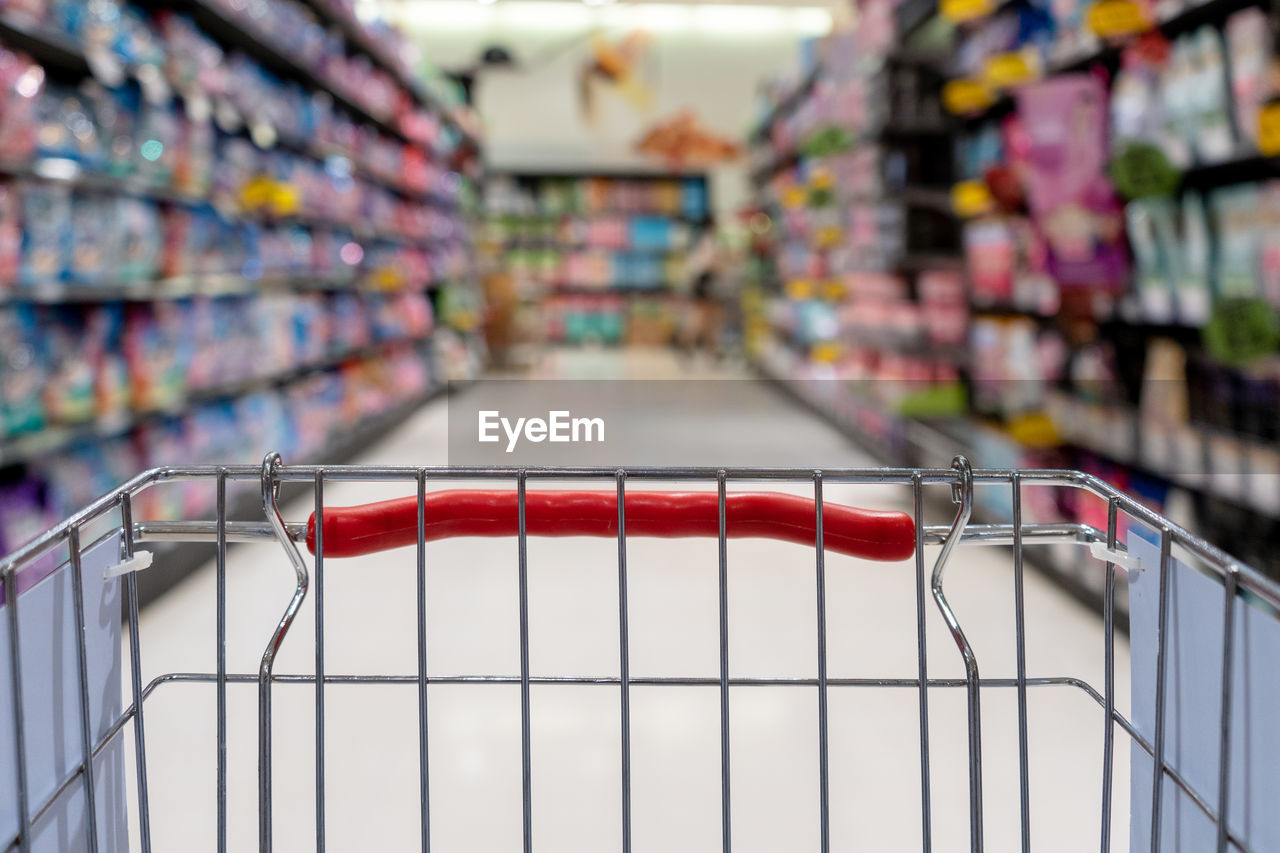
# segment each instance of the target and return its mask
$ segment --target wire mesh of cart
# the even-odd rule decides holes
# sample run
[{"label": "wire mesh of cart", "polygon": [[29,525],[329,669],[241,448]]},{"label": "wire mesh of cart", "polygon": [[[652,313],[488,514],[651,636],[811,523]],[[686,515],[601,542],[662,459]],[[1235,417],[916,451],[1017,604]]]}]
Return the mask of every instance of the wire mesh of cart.
[{"label": "wire mesh of cart", "polygon": [[[228,692],[232,688],[256,689],[258,847],[273,848],[273,782],[292,768],[273,765],[273,695],[286,683],[315,690],[315,848],[325,849],[325,817],[344,805],[326,800],[325,692],[335,685],[417,685],[420,849],[432,848],[432,767],[428,752],[429,690],[433,685],[507,684],[519,688],[522,843],[526,853],[535,847],[531,732],[538,710],[530,689],[545,684],[605,685],[618,693],[621,816],[617,847],[633,849],[631,701],[634,688],[681,686],[716,691],[719,697],[721,850],[734,846],[730,724],[736,687],[784,687],[817,693],[817,847],[832,850],[831,819],[843,804],[831,797],[828,695],[853,688],[907,690],[919,700],[919,748],[901,759],[919,766],[920,794],[909,842],[927,850],[985,847],[982,702],[993,690],[1017,695],[1019,848],[1031,849],[1028,692],[1055,688],[1081,691],[1096,708],[1101,775],[1099,811],[1090,817],[1099,849],[1164,849],[1273,850],[1268,810],[1254,808],[1258,757],[1275,748],[1275,737],[1244,743],[1259,721],[1245,718],[1256,690],[1246,659],[1257,627],[1274,638],[1280,607],[1280,586],[1095,477],[1070,470],[975,470],[962,456],[938,469],[859,469],[567,468],[291,466],[272,453],[260,466],[169,467],[144,472],[0,561],[3,586],[0,705],[0,795],[0,842],[5,850],[152,850],[146,709],[152,696],[178,682],[212,684],[216,693],[217,835],[207,845],[227,850]],[[629,667],[628,544],[637,537],[710,537],[718,540],[719,677],[635,676]],[[426,544],[439,538],[512,537],[519,596],[519,672],[438,676],[427,671]],[[530,669],[527,540],[555,536],[596,536],[617,540],[618,675],[541,676]],[[809,549],[816,594],[816,673],[810,677],[731,676],[728,589],[733,580],[728,539],[779,538]],[[401,675],[333,673],[325,663],[325,563],[394,547],[416,550],[417,671]],[[919,670],[911,677],[892,679],[828,673],[826,556],[833,553],[914,565],[914,612]],[[1103,579],[1104,674],[1100,685],[1067,675],[1027,673],[1023,553],[1049,542],[1087,547]],[[141,655],[136,572],[149,564],[152,542],[210,542],[216,555],[216,671],[167,673],[144,682]],[[1008,548],[1016,626],[1016,676],[985,678],[943,581],[956,547],[981,545]],[[226,582],[230,543],[276,543],[293,571],[287,606],[271,633],[257,672],[228,672]],[[1137,573],[1150,577],[1156,594],[1152,712],[1144,726],[1116,709],[1117,588]],[[929,703],[939,691],[960,691],[965,699],[968,834],[961,838],[940,837],[933,818]],[[1174,687],[1173,647],[1181,604],[1171,604],[1179,566],[1213,582],[1212,623],[1202,649],[1207,681]],[[1093,495],[1105,505],[1106,529],[1079,522],[1024,521],[1024,494],[1042,486]],[[143,495],[176,483],[201,484],[216,493],[213,520],[151,521],[136,516]],[[1111,837],[1117,740],[1146,762],[1152,783],[1130,806],[1131,838]],[[864,510],[823,500],[831,484],[876,484],[908,490],[911,512]],[[963,678],[929,677],[925,621],[928,607],[937,607],[963,664]],[[325,505],[325,487],[353,481],[410,486],[416,495],[351,508]],[[1012,512],[1009,522],[974,523],[975,487],[1006,494]],[[315,673],[279,674],[275,660],[284,642],[314,644]],[[1185,726],[1200,732],[1199,766],[1180,766],[1170,740]],[[250,488],[261,509],[259,520],[234,520],[228,512],[228,490]],[[281,487],[310,492],[311,518],[288,521],[282,513]],[[1154,559],[1119,541],[1126,523],[1145,527]],[[315,608],[314,638],[289,632],[310,594]],[[1180,689],[1198,690],[1211,718],[1189,717]],[[942,523],[924,523],[934,492],[951,501]],[[97,635],[114,607],[116,634]],[[114,772],[102,762],[129,743]],[[1201,835],[1185,847],[1188,816]],[[665,491],[664,482],[694,485],[689,491]],[[549,490],[545,484],[568,481],[575,490]],[[61,821],[55,837],[42,829],[55,817]],[[487,481],[484,488],[449,488],[463,482]]]}]

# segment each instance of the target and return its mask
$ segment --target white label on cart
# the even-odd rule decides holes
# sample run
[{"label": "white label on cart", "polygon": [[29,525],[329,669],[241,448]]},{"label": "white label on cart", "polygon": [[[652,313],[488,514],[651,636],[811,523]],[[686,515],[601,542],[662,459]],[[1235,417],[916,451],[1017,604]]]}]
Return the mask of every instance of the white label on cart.
[{"label": "white label on cart", "polygon": [[605,421],[598,417],[575,417],[567,410],[550,411],[545,419],[538,417],[518,417],[513,421],[495,410],[483,410],[478,413],[478,431],[477,440],[482,443],[497,443],[505,439],[507,453],[512,453],[521,439],[536,443],[547,441],[554,443],[595,443],[605,441]]},{"label": "white label on cart", "polygon": [[[19,595],[18,611],[28,804],[30,814],[39,811],[82,760],[81,709],[72,579],[69,566],[64,565]],[[113,537],[83,552],[82,559],[90,729],[95,742],[104,737],[122,709],[121,646],[121,582],[103,577],[105,569],[119,561],[120,539]],[[18,834],[16,733],[9,621],[14,610],[7,601],[0,609],[0,739],[0,840],[8,841]],[[105,853],[128,850],[124,738],[118,734],[93,760],[98,848]],[[87,850],[85,788],[79,780],[66,788],[32,829],[31,851]]]},{"label": "white label on cart", "polygon": [[[1224,618],[1224,588],[1222,582],[1174,559],[1169,575],[1166,652],[1165,759],[1209,804],[1217,805]],[[1229,831],[1253,850],[1280,850],[1280,811],[1274,807],[1275,792],[1280,789],[1280,741],[1275,723],[1275,709],[1280,706],[1280,684],[1275,663],[1280,657],[1280,620],[1237,596],[1234,605],[1229,800]],[[1135,525],[1127,537],[1128,554],[1141,558],[1144,568],[1129,588],[1133,725],[1149,743],[1154,743],[1160,582],[1160,550],[1155,533]],[[1168,775],[1161,794],[1161,851],[1198,851],[1215,849],[1216,827]],[[1131,745],[1130,850],[1151,850],[1153,759],[1136,741]]]}]

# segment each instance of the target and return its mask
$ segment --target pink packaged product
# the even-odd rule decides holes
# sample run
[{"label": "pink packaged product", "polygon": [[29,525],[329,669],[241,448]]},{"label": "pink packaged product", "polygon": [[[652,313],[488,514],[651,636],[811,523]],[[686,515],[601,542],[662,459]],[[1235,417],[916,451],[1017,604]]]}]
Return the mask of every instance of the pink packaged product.
[{"label": "pink packaged product", "polygon": [[36,103],[42,91],[45,77],[44,70],[25,56],[0,48],[0,160],[22,160],[28,158],[35,150],[38,124],[35,113]]},{"label": "pink packaged product", "polygon": [[1027,144],[1025,170],[1027,200],[1033,221],[1047,240],[1049,273],[1063,286],[1117,289],[1128,283],[1128,260],[1123,224],[1123,208],[1107,175],[1108,154],[1107,135],[1108,97],[1103,80],[1091,74],[1069,74],[1025,86],[1017,91],[1018,110]]},{"label": "pink packaged product", "polygon": [[14,286],[18,277],[22,241],[21,218],[21,204],[17,185],[9,181],[0,181],[0,293]]}]

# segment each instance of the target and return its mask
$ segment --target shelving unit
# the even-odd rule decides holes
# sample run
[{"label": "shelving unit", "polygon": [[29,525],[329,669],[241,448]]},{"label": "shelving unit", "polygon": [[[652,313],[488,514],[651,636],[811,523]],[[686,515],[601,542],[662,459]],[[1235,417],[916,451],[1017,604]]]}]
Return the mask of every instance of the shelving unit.
[{"label": "shelving unit", "polygon": [[853,35],[836,35],[824,45],[825,54],[801,86],[768,112],[753,140],[752,160],[766,165],[756,171],[757,203],[767,223],[750,278],[765,321],[748,321],[748,350],[775,377],[789,376],[798,381],[827,377],[882,388],[887,407],[943,415],[963,406],[967,353],[958,235],[950,213],[950,149],[947,125],[936,105],[923,102],[909,89],[936,80],[929,53],[902,50],[890,43],[870,50]]},{"label": "shelving unit", "polygon": [[675,329],[673,288],[684,275],[683,257],[708,221],[708,180],[701,174],[619,173],[533,173],[491,177],[484,241],[486,253],[497,267],[509,270],[524,306],[529,337],[567,343],[594,342],[612,344],[631,342],[662,343]]},{"label": "shelving unit", "polygon": [[[978,287],[971,249],[957,259],[907,254],[903,269],[942,266],[963,271],[968,279],[965,302],[974,330],[966,347],[970,398],[964,410],[945,420],[901,411],[890,394],[867,395],[858,377],[838,369],[838,347],[805,348],[803,341],[788,340],[788,324],[763,323],[755,358],[758,367],[886,461],[901,464],[946,464],[953,453],[963,452],[980,465],[992,467],[1075,467],[1101,475],[1248,561],[1280,576],[1273,545],[1280,521],[1280,353],[1242,365],[1226,364],[1204,340],[1209,313],[1194,318],[1173,283],[1169,310],[1142,300],[1137,272],[1112,294],[1071,288],[1050,277],[1051,295],[1039,284],[1003,294]],[[1218,188],[1280,179],[1280,160],[1254,150],[1249,129],[1239,129],[1230,102],[1225,106],[1236,140],[1234,155],[1197,160],[1181,171],[1175,190],[1176,205],[1187,192],[1201,193],[1211,247],[1225,235],[1209,196]],[[964,33],[985,26],[989,17],[954,25],[939,21],[936,1],[911,2],[895,7],[899,31],[885,62],[909,57],[941,69],[935,94],[941,99],[943,85],[961,78],[938,51],[938,32],[952,28]],[[1072,51],[1047,49],[1043,77],[1103,69],[1113,81],[1135,36],[1084,45]],[[1019,365],[1023,378],[1006,377],[1011,398],[990,397],[1001,381],[989,371],[1001,347],[991,345],[993,330],[1008,328],[1048,344],[1060,338],[1066,361],[1063,375],[1039,375],[1041,352],[1027,344],[1004,344],[1004,358]],[[1220,28],[1234,12],[1259,7],[1275,18],[1271,5],[1255,0],[1213,0],[1187,4],[1152,28],[1169,39],[1198,33],[1205,24]],[[767,194],[780,180],[774,169],[804,178],[823,163],[790,154],[787,136],[774,134],[774,150],[763,154],[758,147],[771,134],[756,129],[764,212],[776,223],[789,214]],[[1098,604],[1102,577],[1090,560],[1068,552],[1051,557],[1047,568],[1090,602]],[[1017,112],[1015,89],[1003,89],[987,108],[951,118],[959,144]],[[788,275],[774,271],[769,259],[787,255],[773,239],[756,265],[761,294],[787,294]],[[908,206],[928,200],[940,215],[951,207],[951,187],[934,185],[924,192],[899,185],[895,197]],[[1115,362],[1114,375],[1106,384],[1085,382],[1081,359],[1099,358],[1099,352]],[[764,125],[793,116],[805,103],[795,96],[781,100]],[[998,215],[980,214],[958,226],[966,230],[1000,220]],[[829,326],[856,346],[860,332],[849,323]],[[1258,281],[1257,310],[1280,310]],[[1014,14],[1018,0],[995,3],[991,15]],[[1038,388],[1039,406],[1018,408],[1017,399]],[[985,517],[1008,521],[1008,507],[991,506]],[[1181,419],[1161,413],[1184,399]],[[964,173],[964,159],[958,159],[956,179],[986,177]],[[844,129],[855,145],[864,135],[857,126]],[[1207,271],[1215,277],[1219,249],[1213,248]],[[1028,263],[1021,254],[1015,243],[1012,263]],[[820,82],[806,81],[806,92],[820,91]],[[996,207],[1007,211],[1007,186]],[[866,203],[865,197],[845,197],[844,204]],[[766,333],[771,325],[780,341],[772,345]],[[1257,212],[1252,220],[1270,222],[1269,213]],[[1024,285],[1039,281],[1023,271]],[[1023,210],[1001,216],[1032,216]]]},{"label": "shelving unit", "polygon": [[406,338],[383,341],[373,345],[357,348],[282,371],[213,386],[188,388],[182,399],[165,408],[120,413],[85,423],[61,426],[11,438],[0,444],[0,467],[26,463],[75,445],[124,434],[151,420],[177,416],[199,405],[238,398],[257,391],[288,385],[310,375],[327,371],[347,363],[375,359],[393,348],[425,344],[429,338]]},{"label": "shelving unit", "polygon": [[[386,111],[335,76],[348,65],[312,66],[289,48],[284,34],[268,31],[219,0],[135,1],[134,9],[152,30],[148,49],[184,50],[188,64],[140,65],[126,55],[99,56],[53,26],[7,11],[0,13],[0,46],[24,54],[43,69],[43,85],[83,97],[96,149],[49,149],[48,135],[35,135],[29,151],[7,146],[0,160],[0,187],[17,199],[15,229],[25,229],[28,198],[61,193],[72,212],[87,202],[101,206],[104,220],[121,210],[141,211],[132,244],[110,230],[104,256],[121,254],[119,267],[86,267],[69,246],[54,266],[27,269],[27,245],[10,273],[0,273],[0,363],[0,403],[0,501],[14,518],[32,510],[65,516],[65,495],[101,476],[93,466],[127,464],[108,458],[121,446],[142,465],[200,461],[218,440],[211,419],[261,417],[263,404],[285,411],[296,401],[344,408],[343,419],[368,409],[354,442],[333,439],[312,461],[337,461],[475,368],[477,304],[470,243],[480,143],[466,115],[456,114],[339,1],[298,0],[330,33],[340,33],[348,57],[364,55],[403,91]],[[255,346],[276,348],[262,365],[221,364],[213,370],[183,359],[207,358],[226,318],[267,309],[273,322],[315,323],[319,311],[348,332],[324,333],[327,346],[299,348],[286,341],[255,340]],[[182,129],[199,125],[200,135],[152,137],[149,150],[110,148],[114,125],[99,123],[104,103],[141,125],[141,111],[161,112]],[[222,86],[221,77],[174,77],[191,69],[193,46],[224,53],[226,74],[254,75],[261,105]],[[98,337],[47,339],[29,327],[33,320],[114,329],[129,350],[101,361]],[[135,388],[134,366],[172,357],[180,382],[156,402]],[[98,400],[64,400],[64,372],[83,361]],[[173,337],[176,323],[214,323],[189,341]],[[31,368],[24,347],[32,350],[48,380],[26,388]],[[193,356],[139,351],[151,346],[190,346]],[[318,450],[319,424],[297,446]],[[162,316],[171,318],[159,338],[148,327]],[[91,79],[105,87],[101,95],[80,94]],[[12,504],[38,494],[43,508]],[[149,446],[152,434],[169,436],[161,449]],[[28,417],[32,404],[45,408],[41,419]],[[241,112],[232,95],[260,114]],[[235,233],[235,241],[216,236],[217,228]],[[215,229],[206,236],[191,238],[192,229]],[[288,119],[277,126],[265,124],[271,115]],[[238,423],[245,436],[255,434],[252,424]],[[86,240],[66,238],[79,253]],[[257,452],[248,438],[237,449]],[[308,113],[286,112],[299,102]]]}]

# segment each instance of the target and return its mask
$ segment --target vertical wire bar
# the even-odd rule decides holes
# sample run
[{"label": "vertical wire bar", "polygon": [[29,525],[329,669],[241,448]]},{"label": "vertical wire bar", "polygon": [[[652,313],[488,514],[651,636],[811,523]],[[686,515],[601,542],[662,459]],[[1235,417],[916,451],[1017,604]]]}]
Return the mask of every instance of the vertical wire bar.
[{"label": "vertical wire bar", "polygon": [[19,643],[18,596],[16,585],[16,568],[3,574],[5,601],[8,611],[8,627],[10,648],[11,688],[13,704],[16,769],[17,776],[16,801],[19,825],[17,844],[21,853],[29,853],[31,842],[31,829],[28,805],[28,783],[26,762],[24,704],[21,671],[21,659]]},{"label": "vertical wire bar", "polygon": [[[1106,566],[1104,601],[1104,734],[1101,840],[1101,853],[1109,853],[1111,846],[1111,825],[1115,720],[1115,653],[1114,630],[1115,586],[1115,564],[1107,561]],[[1109,500],[1108,515],[1107,546],[1109,552],[1115,552],[1118,536],[1118,501],[1114,497]]]},{"label": "vertical wire bar", "polygon": [[819,753],[820,836],[822,853],[830,853],[829,771],[827,656],[825,561],[823,518],[823,484],[821,471],[814,473],[817,613],[817,657]]},{"label": "vertical wire bar", "polygon": [[1153,768],[1151,850],[1156,853],[1160,850],[1163,779],[1165,768],[1164,752],[1165,740],[1165,712],[1167,677],[1168,614],[1172,571],[1171,551],[1172,537],[1168,527],[1161,530],[1161,549],[1159,587],[1159,604],[1157,638],[1157,672]]},{"label": "vertical wire bar", "polygon": [[618,527],[617,531],[618,565],[619,626],[620,670],[621,757],[622,831],[622,853],[631,853],[631,795],[630,740],[629,665],[629,638],[625,514],[625,488],[626,472],[620,469],[617,473]]},{"label": "vertical wire bar", "polygon": [[1222,669],[1220,750],[1218,776],[1218,804],[1217,853],[1227,853],[1229,837],[1229,797],[1234,646],[1234,622],[1238,567],[1233,565],[1228,567],[1224,581],[1224,624]]},{"label": "vertical wire bar", "polygon": [[264,458],[261,470],[261,487],[262,509],[278,542],[285,552],[294,570],[295,582],[294,592],[262,655],[258,671],[259,725],[258,789],[259,793],[259,846],[261,853],[269,853],[273,843],[272,818],[272,704],[273,668],[283,643],[306,597],[310,583],[310,572],[296,544],[291,537],[279,508],[279,480],[277,473],[281,460],[278,453],[271,453]]},{"label": "vertical wire bar", "polygon": [[[138,841],[143,853],[151,853],[151,795],[147,788],[147,749],[146,722],[142,715],[142,632],[138,615],[138,579],[131,571],[124,578],[124,596],[129,608],[129,685],[133,691],[133,759],[137,766],[138,800]],[[120,499],[120,528],[125,558],[133,557],[133,499],[125,494]]]},{"label": "vertical wire bar", "polygon": [[926,585],[924,554],[923,486],[921,476],[917,471],[912,478],[913,500],[913,511],[915,522],[916,615],[917,623],[920,740],[922,835],[922,853],[928,853],[931,849],[931,794],[927,670]]},{"label": "vertical wire bar", "polygon": [[[135,573],[129,572],[124,576],[130,636],[130,666],[131,684],[134,712],[135,742],[135,766],[137,782],[140,850],[144,853],[151,853],[151,844],[145,732],[142,676],[140,652],[139,608]],[[121,514],[124,558],[128,559],[134,555],[134,539],[131,500],[130,495],[126,494],[121,497]]]},{"label": "vertical wire bar", "polygon": [[315,549],[314,556],[315,596],[315,739],[315,810],[315,832],[317,853],[324,853],[325,847],[325,713],[324,690],[325,659],[324,630],[325,613],[324,604],[324,572],[323,535],[324,513],[323,507],[324,471],[319,469],[314,478]]},{"label": "vertical wire bar", "polygon": [[1014,575],[1017,688],[1019,749],[1019,768],[1022,850],[1030,851],[1030,821],[1028,727],[1025,613],[1021,481],[1019,472],[1014,471],[1011,475]]},{"label": "vertical wire bar", "polygon": [[419,760],[421,824],[421,848],[424,853],[429,853],[430,846],[429,746],[428,733],[428,685],[426,623],[426,540],[425,507],[426,472],[420,469],[417,476],[417,624]]},{"label": "vertical wire bar", "polygon": [[227,538],[226,469],[220,469],[218,473],[216,497],[216,651],[217,735],[217,850],[221,853],[226,853],[227,847],[227,690],[226,629],[227,614],[226,607],[226,556]]},{"label": "vertical wire bar", "polygon": [[532,800],[530,694],[529,633],[526,503],[526,470],[520,469],[517,479],[518,514],[518,547],[520,637],[522,760],[523,842],[524,853],[532,853]]},{"label": "vertical wire bar", "polygon": [[77,647],[77,663],[80,705],[80,727],[82,754],[80,769],[86,802],[85,811],[86,835],[88,850],[93,853],[98,850],[97,814],[92,752],[94,738],[92,728],[91,697],[89,691],[87,637],[85,621],[84,592],[80,546],[80,535],[78,526],[72,526],[68,535],[68,543]]},{"label": "vertical wire bar", "polygon": [[730,749],[728,635],[727,554],[726,510],[726,473],[723,469],[718,472],[718,560],[719,564],[718,585],[719,613],[721,727],[722,810],[722,848],[725,853],[731,853]]}]

